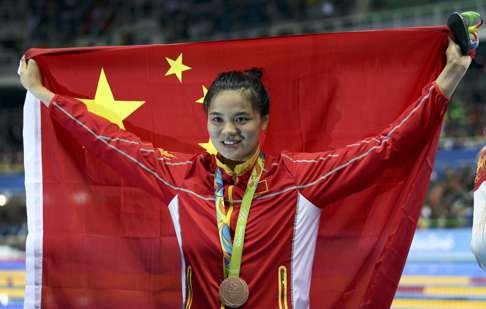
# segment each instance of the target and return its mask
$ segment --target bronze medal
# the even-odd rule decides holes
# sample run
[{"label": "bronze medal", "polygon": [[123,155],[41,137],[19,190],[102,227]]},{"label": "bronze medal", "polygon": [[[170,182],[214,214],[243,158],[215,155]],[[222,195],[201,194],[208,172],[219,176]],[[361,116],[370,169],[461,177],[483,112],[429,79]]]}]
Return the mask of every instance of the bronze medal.
[{"label": "bronze medal", "polygon": [[229,277],[224,280],[220,285],[219,290],[219,296],[222,304],[227,307],[232,308],[236,308],[240,307],[247,301],[249,294],[249,289],[247,283],[242,279],[238,277]]}]

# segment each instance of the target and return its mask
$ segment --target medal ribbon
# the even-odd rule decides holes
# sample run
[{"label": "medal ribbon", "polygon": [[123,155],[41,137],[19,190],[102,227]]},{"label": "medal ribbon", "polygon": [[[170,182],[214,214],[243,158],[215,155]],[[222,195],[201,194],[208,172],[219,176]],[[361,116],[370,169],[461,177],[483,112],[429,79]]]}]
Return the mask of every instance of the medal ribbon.
[{"label": "medal ribbon", "polygon": [[245,234],[246,226],[252,201],[260,178],[264,167],[264,162],[263,155],[261,152],[252,170],[251,175],[248,181],[241,205],[236,227],[234,241],[231,240],[230,229],[230,216],[226,214],[224,198],[224,187],[221,168],[217,168],[215,174],[215,179],[214,183],[216,216],[218,231],[223,255],[224,277],[239,277]]}]

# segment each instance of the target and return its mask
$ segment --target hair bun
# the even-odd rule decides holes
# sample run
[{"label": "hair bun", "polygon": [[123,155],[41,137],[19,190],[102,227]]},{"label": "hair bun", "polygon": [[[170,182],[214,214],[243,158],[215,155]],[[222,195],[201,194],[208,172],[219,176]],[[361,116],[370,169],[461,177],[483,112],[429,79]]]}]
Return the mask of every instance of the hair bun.
[{"label": "hair bun", "polygon": [[270,106],[269,105],[269,97],[262,80],[261,79],[263,72],[262,68],[254,68],[256,67],[245,70],[237,70],[222,72],[218,74],[216,79],[211,84],[204,98],[203,104],[206,111],[208,111],[213,98],[221,91],[228,90],[235,90],[240,92],[247,99],[252,103],[252,107],[256,110],[263,116],[268,115]]},{"label": "hair bun", "polygon": [[248,76],[252,78],[259,79],[261,79],[263,75],[263,70],[262,68],[258,68],[254,67],[244,71],[244,73]]}]

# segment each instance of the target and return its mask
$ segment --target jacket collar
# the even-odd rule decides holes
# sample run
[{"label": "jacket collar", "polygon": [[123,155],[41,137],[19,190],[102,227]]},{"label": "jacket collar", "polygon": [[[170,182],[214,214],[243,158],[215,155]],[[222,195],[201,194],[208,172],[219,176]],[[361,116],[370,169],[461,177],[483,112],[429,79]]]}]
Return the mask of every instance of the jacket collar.
[{"label": "jacket collar", "polygon": [[224,170],[228,175],[233,176],[239,176],[245,173],[251,169],[254,165],[259,156],[260,152],[260,148],[259,147],[252,156],[247,160],[237,165],[232,169],[227,165],[223,163],[220,159],[220,155],[218,154],[214,157],[216,157],[216,161],[217,167],[218,167]]}]

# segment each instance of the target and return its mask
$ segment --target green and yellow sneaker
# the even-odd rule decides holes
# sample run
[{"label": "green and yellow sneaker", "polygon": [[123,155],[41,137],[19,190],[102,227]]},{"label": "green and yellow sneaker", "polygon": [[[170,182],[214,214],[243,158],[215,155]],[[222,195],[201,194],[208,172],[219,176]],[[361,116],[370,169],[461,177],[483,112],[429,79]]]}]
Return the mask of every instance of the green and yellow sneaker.
[{"label": "green and yellow sneaker", "polygon": [[479,44],[479,40],[478,31],[483,22],[483,20],[479,13],[472,11],[469,11],[461,13],[455,12],[448,17],[447,24],[451,31],[453,35],[455,41],[460,47],[463,54],[465,55],[469,54],[472,50],[477,48]]}]

